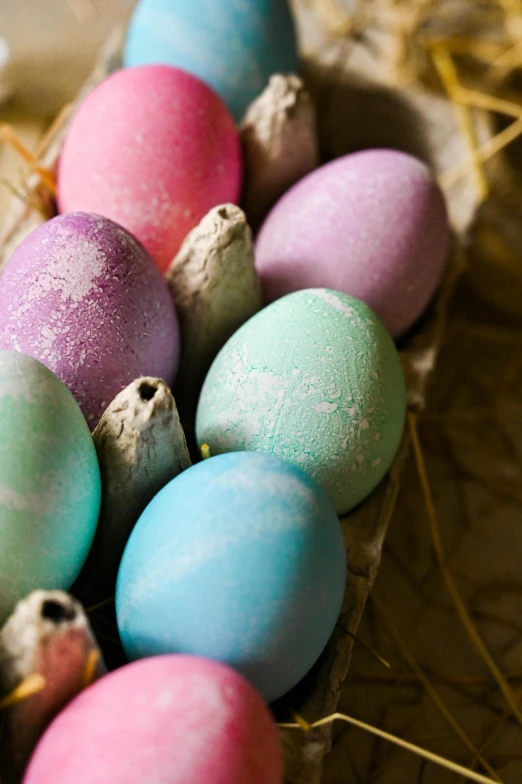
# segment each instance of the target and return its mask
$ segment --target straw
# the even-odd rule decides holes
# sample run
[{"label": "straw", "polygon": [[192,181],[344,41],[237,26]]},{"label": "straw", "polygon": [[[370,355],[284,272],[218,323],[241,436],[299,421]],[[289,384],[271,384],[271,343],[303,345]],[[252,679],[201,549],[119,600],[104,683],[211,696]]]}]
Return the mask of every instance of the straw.
[{"label": "straw", "polygon": [[512,712],[522,727],[522,711],[518,698],[496,664],[483,641],[463,601],[450,571],[447,566],[443,549],[437,517],[418,434],[416,414],[410,413],[408,417],[417,469],[422,486],[435,555],[442,574],[445,585],[452,599],[463,626],[475,648],[484,661],[497,683]]},{"label": "straw", "polygon": [[301,717],[295,716],[295,723],[284,723],[278,724],[278,728],[291,730],[298,729],[309,731],[330,724],[336,721],[342,721],[383,739],[417,755],[452,772],[462,775],[465,779],[482,784],[494,784],[500,780],[486,777],[419,746],[413,744],[364,722],[342,713],[336,713],[310,724]]},{"label": "straw", "polygon": [[0,700],[0,710],[4,710],[38,693],[44,689],[46,684],[44,677],[38,673],[33,673],[26,678],[14,689],[8,694]]}]

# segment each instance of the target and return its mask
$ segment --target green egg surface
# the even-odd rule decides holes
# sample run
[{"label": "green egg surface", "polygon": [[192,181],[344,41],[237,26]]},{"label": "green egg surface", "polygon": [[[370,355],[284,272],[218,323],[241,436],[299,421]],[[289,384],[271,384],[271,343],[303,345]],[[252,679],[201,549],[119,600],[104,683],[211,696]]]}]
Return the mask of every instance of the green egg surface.
[{"label": "green egg surface", "polygon": [[94,536],[100,509],[101,484],[97,456],[87,423],[78,405],[65,385],[41,363],[17,351],[0,351],[0,623],[11,612],[17,600],[36,588],[69,589],[83,565]]},{"label": "green egg surface", "polygon": [[402,437],[406,410],[406,389],[400,358],[391,337],[379,320],[364,303],[345,294],[327,289],[309,289],[293,293],[278,300],[253,317],[230,338],[216,358],[205,380],[198,405],[196,431],[199,444],[208,443],[211,454],[243,450],[269,452],[299,465],[322,486],[340,516],[345,514],[371,493],[390,467]]}]

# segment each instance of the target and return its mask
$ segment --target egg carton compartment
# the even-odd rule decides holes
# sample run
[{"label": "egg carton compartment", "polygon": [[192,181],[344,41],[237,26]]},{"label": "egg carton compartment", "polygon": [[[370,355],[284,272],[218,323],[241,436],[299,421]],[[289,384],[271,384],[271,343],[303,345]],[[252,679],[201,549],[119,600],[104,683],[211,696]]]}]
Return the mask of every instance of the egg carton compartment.
[{"label": "egg carton compartment", "polygon": [[[379,30],[366,29],[363,39],[351,31],[334,36],[328,21],[310,1],[295,0],[303,54],[302,74],[316,104],[321,153],[323,161],[363,148],[390,147],[414,154],[426,161],[439,180],[446,196],[453,232],[453,242],[445,276],[431,307],[398,346],[406,375],[410,416],[418,414],[424,408],[430,379],[435,371],[448,304],[464,265],[466,238],[480,200],[480,188],[473,170],[469,166],[470,151],[453,104],[446,97],[412,86],[389,85],[389,68],[394,49]],[[391,470],[367,501],[341,520],[348,568],[346,591],[339,622],[322,656],[301,684],[272,707],[278,722],[293,721],[296,713],[310,723],[334,714],[348,669],[358,626],[379,567],[382,547],[401,483],[401,475],[410,450],[410,436],[407,428]],[[14,248],[37,226],[56,213],[53,198],[40,173],[54,172],[68,124],[74,109],[95,86],[120,65],[123,31],[117,29],[103,48],[94,69],[74,105],[65,108],[38,151],[38,170],[27,180],[27,202],[14,199],[8,229],[0,247],[0,270]],[[323,759],[330,747],[332,726],[328,724],[306,732],[294,729],[281,729],[287,784],[319,784]],[[93,628],[104,648],[103,639],[116,629],[111,609],[92,617]],[[489,140],[492,131],[485,115],[476,115],[476,134],[481,143]],[[112,642],[103,652],[109,668],[123,662],[122,653]]]}]

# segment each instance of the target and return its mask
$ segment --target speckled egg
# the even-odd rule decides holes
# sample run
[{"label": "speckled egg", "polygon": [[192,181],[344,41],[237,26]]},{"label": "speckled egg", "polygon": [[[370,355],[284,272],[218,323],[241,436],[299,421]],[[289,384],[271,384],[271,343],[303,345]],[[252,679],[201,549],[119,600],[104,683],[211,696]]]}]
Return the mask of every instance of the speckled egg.
[{"label": "speckled egg", "polygon": [[94,427],[106,407],[116,395],[135,378],[146,375],[163,378],[168,384],[173,382],[178,363],[179,347],[178,324],[173,304],[164,279],[145,249],[125,230],[110,220],[92,214],[76,213],[54,218],[32,232],[14,251],[0,278],[0,349],[17,349],[41,361],[62,379],[76,398],[90,426]]},{"label": "speckled egg", "polygon": [[68,589],[76,578],[85,560],[94,536],[100,508],[101,482],[96,452],[85,420],[74,398],[61,381],[41,363],[18,351],[0,351],[0,624],[20,599],[36,588]]},{"label": "speckled egg", "polygon": [[256,261],[266,300],[271,301],[295,290],[318,286],[338,290],[360,299],[371,307],[394,337],[403,334],[423,312],[438,286],[446,264],[449,236],[448,222],[444,198],[429,170],[420,160],[402,152],[382,148],[346,155],[318,169],[300,181],[277,202],[263,224],[256,243]]},{"label": "speckled egg", "polygon": [[241,120],[248,106],[263,91],[273,73],[296,73],[299,66],[295,29],[287,0],[227,0],[221,3],[214,0],[140,0],[135,9],[127,34],[124,51],[124,65],[135,66],[150,63],[165,63],[182,68],[195,74],[212,87],[222,98],[237,121]]},{"label": "speckled egg", "polygon": [[221,100],[198,78],[175,67],[151,65],[120,70],[101,83],[80,106],[72,120],[62,149],[58,171],[58,206],[61,213],[83,210],[100,214],[117,221],[141,241],[162,271],[166,270],[187,234],[213,206],[225,203],[236,203],[240,195],[242,168],[239,141],[232,119]]},{"label": "speckled egg", "polygon": [[292,464],[270,455],[245,452],[212,457],[186,470],[160,491],[143,513],[128,542],[118,573],[116,600],[118,626],[126,654],[132,659],[171,651],[195,654],[222,661],[243,673],[269,702],[290,690],[314,664],[329,639],[341,608],[346,576],[345,553],[340,526],[332,505],[311,477]]},{"label": "speckled egg", "polygon": [[403,430],[406,406],[405,382],[399,356],[390,336],[379,320],[365,304],[345,294],[325,289],[312,289],[293,293],[275,302],[253,317],[230,338],[216,358],[205,380],[198,405],[196,428],[198,443],[208,443],[212,454],[242,450],[269,452],[291,461],[310,473],[322,487],[340,515],[348,512],[372,491],[388,470],[398,447]]},{"label": "speckled egg", "polygon": [[149,784],[273,784],[282,784],[281,752],[276,727],[267,708],[258,694],[239,674],[219,663],[188,656],[159,656],[125,666],[99,680],[73,700],[51,724],[37,746],[24,778],[24,784]]}]

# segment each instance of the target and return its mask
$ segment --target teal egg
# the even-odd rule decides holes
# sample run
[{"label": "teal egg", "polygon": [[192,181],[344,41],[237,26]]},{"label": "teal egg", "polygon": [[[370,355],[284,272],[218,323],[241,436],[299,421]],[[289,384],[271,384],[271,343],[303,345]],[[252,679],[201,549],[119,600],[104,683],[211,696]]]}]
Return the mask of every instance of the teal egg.
[{"label": "teal egg", "polygon": [[94,536],[100,509],[101,483],[97,456],[87,423],[76,401],[63,383],[41,363],[17,351],[0,351],[0,622],[10,613],[18,600],[34,589],[68,589],[76,578],[85,560]]},{"label": "teal egg", "polygon": [[370,494],[389,469],[402,438],[406,409],[406,389],[400,358],[390,335],[376,316],[364,303],[345,294],[327,289],[308,289],[293,293],[276,301],[249,320],[230,338],[216,358],[205,380],[198,405],[196,431],[199,444],[208,443],[211,455],[240,450],[268,452],[292,462],[304,469],[321,485],[339,515],[345,514]]}]

